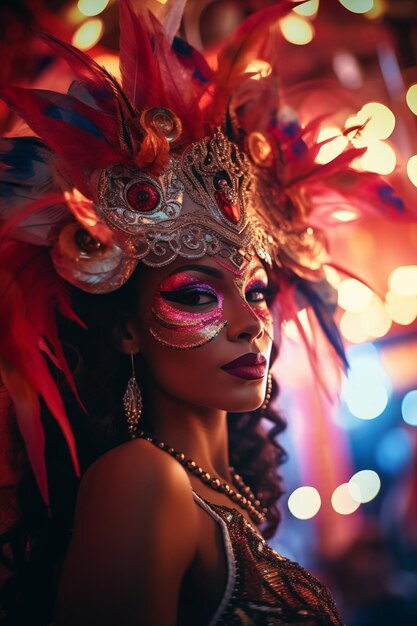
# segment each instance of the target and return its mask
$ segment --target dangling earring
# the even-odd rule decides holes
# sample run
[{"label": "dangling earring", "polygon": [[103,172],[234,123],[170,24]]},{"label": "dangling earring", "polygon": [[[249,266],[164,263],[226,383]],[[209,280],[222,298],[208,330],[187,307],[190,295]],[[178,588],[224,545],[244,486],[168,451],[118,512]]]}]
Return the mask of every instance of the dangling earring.
[{"label": "dangling earring", "polygon": [[268,372],[266,393],[264,401],[261,407],[261,410],[265,410],[267,407],[269,403],[271,397],[272,389],[272,376],[271,372]]},{"label": "dangling earring", "polygon": [[129,435],[133,440],[136,436],[136,432],[142,411],[142,399],[141,392],[135,377],[134,358],[132,350],[131,352],[131,361],[132,371],[131,378],[129,379],[125,393],[123,397],[123,402],[124,412],[127,420]]}]

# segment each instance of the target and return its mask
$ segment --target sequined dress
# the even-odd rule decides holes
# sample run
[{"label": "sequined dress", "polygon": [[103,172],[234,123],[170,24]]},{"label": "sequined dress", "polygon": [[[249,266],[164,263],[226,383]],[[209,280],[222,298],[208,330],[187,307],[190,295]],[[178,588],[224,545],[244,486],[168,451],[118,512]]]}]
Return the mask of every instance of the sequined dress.
[{"label": "sequined dress", "polygon": [[226,588],[221,602],[208,626],[282,626],[290,624],[296,626],[342,626],[334,601],[327,588],[302,567],[275,552],[237,510],[208,502],[193,491],[194,500],[220,525],[226,554],[228,571]]}]

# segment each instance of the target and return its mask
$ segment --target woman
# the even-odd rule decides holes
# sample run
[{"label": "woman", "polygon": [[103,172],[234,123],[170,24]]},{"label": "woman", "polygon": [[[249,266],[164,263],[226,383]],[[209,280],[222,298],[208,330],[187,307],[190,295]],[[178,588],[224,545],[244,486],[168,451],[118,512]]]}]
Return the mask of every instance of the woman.
[{"label": "woman", "polygon": [[[291,7],[273,6],[245,21],[220,52],[218,70],[213,73],[201,55],[180,40],[164,29],[149,12],[137,17],[127,0],[121,0],[121,85],[82,53],[48,36],[46,42],[68,60],[77,77],[67,95],[7,87],[0,94],[39,136],[3,139],[0,179],[2,201],[0,321],[5,332],[0,346],[2,378],[42,497],[52,508],[51,523],[64,529],[71,512],[71,498],[62,499],[64,470],[55,471],[64,458],[52,417],[59,423],[77,472],[80,460],[83,474],[69,549],[63,566],[55,614],[55,626],[134,624],[161,626],[165,624],[341,624],[328,591],[306,571],[270,550],[260,534],[271,537],[280,519],[275,505],[282,490],[275,472],[284,454],[274,438],[284,425],[268,404],[275,387],[268,370],[279,346],[278,324],[306,306],[333,346],[336,359],[344,363],[343,349],[332,317],[336,294],[324,278],[325,240],[321,230],[311,227],[311,215],[323,202],[328,176],[342,203],[365,183],[370,203],[385,208],[398,202],[377,179],[355,174],[346,166],[358,153],[352,147],[320,171],[314,160],[318,147],[309,148],[318,124],[302,128],[289,108],[277,109],[276,78],[273,73],[254,82],[246,67],[261,55],[274,67],[274,46],[269,45],[269,26]],[[39,519],[25,536],[29,562],[47,563]],[[337,175],[348,173],[350,184],[337,189]],[[299,325],[314,365],[318,356]],[[268,436],[263,429],[262,415],[275,424]],[[53,545],[52,570],[61,553]],[[36,623],[52,619],[46,608]],[[20,519],[29,522],[20,498]],[[47,476],[44,452],[50,468]]]}]

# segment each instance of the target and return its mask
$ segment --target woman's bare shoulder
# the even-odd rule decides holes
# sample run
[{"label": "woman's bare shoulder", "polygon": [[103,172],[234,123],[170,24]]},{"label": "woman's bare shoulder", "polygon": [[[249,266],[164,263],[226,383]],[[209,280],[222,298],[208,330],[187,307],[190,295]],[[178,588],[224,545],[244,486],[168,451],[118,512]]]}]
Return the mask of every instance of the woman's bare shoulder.
[{"label": "woman's bare shoulder", "polygon": [[198,530],[197,514],[188,477],[183,467],[170,456],[145,441],[132,441],[110,451],[93,464],[81,481],[72,540],[63,569],[57,608],[57,625],[94,623],[109,624],[174,624],[180,587],[184,575],[193,562],[196,553]]},{"label": "woman's bare shoulder", "polygon": [[173,458],[150,443],[142,439],[138,439],[121,445],[111,450],[98,459],[87,471],[81,482],[79,498],[81,502],[86,498],[98,498],[102,493],[108,503],[109,498],[140,498],[141,502],[151,507],[162,500],[173,501],[179,498],[182,504],[189,510],[194,508],[191,486],[188,476],[184,468]]}]

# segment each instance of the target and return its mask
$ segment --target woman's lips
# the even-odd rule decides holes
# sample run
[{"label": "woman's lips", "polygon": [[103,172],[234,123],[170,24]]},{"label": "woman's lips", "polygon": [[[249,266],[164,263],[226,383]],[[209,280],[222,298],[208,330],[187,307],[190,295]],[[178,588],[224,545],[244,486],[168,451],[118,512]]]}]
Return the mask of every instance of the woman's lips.
[{"label": "woman's lips", "polygon": [[259,353],[248,353],[222,366],[221,369],[232,375],[243,379],[250,380],[262,379],[265,375],[267,365],[267,361],[263,354]]}]

